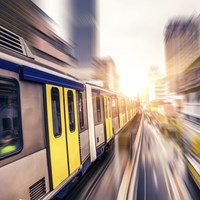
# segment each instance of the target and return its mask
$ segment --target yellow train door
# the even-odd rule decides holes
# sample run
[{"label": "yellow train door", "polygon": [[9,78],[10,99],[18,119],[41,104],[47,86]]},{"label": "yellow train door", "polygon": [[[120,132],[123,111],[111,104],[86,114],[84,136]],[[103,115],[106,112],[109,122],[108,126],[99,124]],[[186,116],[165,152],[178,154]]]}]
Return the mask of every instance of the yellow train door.
[{"label": "yellow train door", "polygon": [[112,132],[112,123],[111,108],[111,98],[106,96],[104,96],[104,103],[105,115],[104,113],[105,119],[106,133],[107,143],[111,138],[113,133]]},{"label": "yellow train door", "polygon": [[50,160],[51,173],[52,185],[53,189],[55,188],[64,180],[69,176],[68,169],[66,139],[66,133],[65,128],[64,113],[63,92],[63,91],[62,87],[55,86],[51,85],[46,85],[46,97],[47,109],[48,131],[48,141]]},{"label": "yellow train door", "polygon": [[72,89],[70,89],[64,88],[64,92],[65,110],[66,119],[65,121],[67,132],[67,144],[68,150],[69,164],[69,168],[70,174],[74,172],[77,168],[78,169],[81,163],[80,152],[80,147],[78,131],[77,109],[76,98],[76,91]]},{"label": "yellow train door", "polygon": [[107,97],[108,99],[109,114],[109,124],[110,138],[113,136],[113,132],[112,121],[112,101],[111,97]]}]

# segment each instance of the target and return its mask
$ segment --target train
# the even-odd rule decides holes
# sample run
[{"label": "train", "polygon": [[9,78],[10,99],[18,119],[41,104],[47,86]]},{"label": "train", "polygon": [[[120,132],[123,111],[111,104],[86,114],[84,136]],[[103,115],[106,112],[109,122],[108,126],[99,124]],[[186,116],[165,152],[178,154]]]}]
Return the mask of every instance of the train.
[{"label": "train", "polygon": [[[83,175],[98,158],[104,153],[106,148],[111,144],[116,134],[132,120],[138,111],[138,102],[117,93],[89,83],[84,82],[44,64],[37,62],[30,56],[28,47],[22,38],[9,30],[0,27],[1,31],[0,58],[0,181],[0,199],[6,200],[15,199],[51,199],[64,191],[68,191],[67,188],[74,179]],[[18,44],[17,48],[12,44]]]}]

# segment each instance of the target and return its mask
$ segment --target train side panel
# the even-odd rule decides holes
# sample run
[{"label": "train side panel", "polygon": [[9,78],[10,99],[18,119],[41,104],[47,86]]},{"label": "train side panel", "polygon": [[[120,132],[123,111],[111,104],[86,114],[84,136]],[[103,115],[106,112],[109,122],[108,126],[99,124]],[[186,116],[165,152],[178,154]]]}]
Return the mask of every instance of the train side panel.
[{"label": "train side panel", "polygon": [[44,149],[40,151],[32,154],[16,161],[9,165],[6,165],[0,168],[0,177],[1,181],[0,188],[1,199],[7,200],[14,199],[29,199],[35,195],[30,190],[30,188],[34,191],[36,196],[37,194],[44,195],[49,191],[48,173],[47,169],[46,154],[46,150]]},{"label": "train side panel", "polygon": [[93,162],[95,161],[97,157],[96,150],[96,144],[95,137],[96,139],[94,128],[94,118],[93,111],[92,94],[92,89],[90,85],[86,85],[86,96],[87,102],[88,118],[88,123],[89,139],[90,155],[90,161]]},{"label": "train side panel", "polygon": [[[43,106],[42,85],[29,83],[19,80],[19,75],[14,72],[0,69],[0,86],[1,90],[0,97],[1,105],[8,97],[5,93],[5,89],[4,85],[6,80],[10,81],[15,80],[18,82],[19,88],[18,94],[16,94],[20,96],[20,107],[17,108],[17,110],[21,115],[20,119],[13,114],[16,112],[10,112],[9,117],[7,112],[7,117],[3,117],[1,112],[1,118],[5,118],[4,123],[4,127],[7,131],[11,131],[16,137],[13,142],[22,136],[21,151],[13,154],[0,155],[0,193],[1,199],[28,199],[33,196],[33,193],[29,192],[34,190],[36,194],[40,193],[40,195],[43,195],[49,191],[49,181],[47,163],[46,151],[45,147],[46,147],[44,136],[44,123]],[[4,131],[1,129],[0,138],[2,139]],[[18,123],[21,123],[21,129],[16,128]],[[38,183],[42,186],[37,188]],[[21,136],[19,135],[18,131],[21,131]],[[13,103],[17,100],[13,99],[12,102]],[[2,67],[6,68],[7,64]],[[3,77],[5,80],[1,81]],[[6,89],[9,89],[8,85]],[[33,190],[29,190],[30,187]],[[9,121],[12,123],[7,123]],[[12,64],[9,65],[12,67]]]},{"label": "train side panel", "polygon": [[77,92],[77,97],[78,115],[78,123],[80,139],[81,158],[81,163],[84,164],[84,162],[88,159],[90,155],[89,140],[88,122],[87,115],[86,95],[86,91],[81,91],[83,92],[78,91],[80,92]]}]

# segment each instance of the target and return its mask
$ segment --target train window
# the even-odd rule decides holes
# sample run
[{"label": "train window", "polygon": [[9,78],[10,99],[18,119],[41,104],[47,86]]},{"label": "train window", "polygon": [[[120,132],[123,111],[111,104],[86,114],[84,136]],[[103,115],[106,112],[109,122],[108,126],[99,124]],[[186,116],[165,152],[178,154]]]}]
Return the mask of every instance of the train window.
[{"label": "train window", "polygon": [[125,102],[123,98],[122,100],[122,104],[121,102],[122,106],[122,110],[121,108],[122,113],[125,113]]},{"label": "train window", "polygon": [[83,105],[83,100],[82,93],[78,92],[78,99],[79,113],[79,118],[80,128],[83,129],[84,127],[84,120]]},{"label": "train window", "polygon": [[101,109],[100,96],[98,96],[96,97],[96,101],[97,115],[97,121],[100,122],[101,122]]},{"label": "train window", "polygon": [[117,117],[118,115],[118,102],[116,97],[112,99],[112,115],[113,117]]},{"label": "train window", "polygon": [[3,130],[10,130],[11,128],[11,119],[9,118],[3,118],[2,120]]},{"label": "train window", "polygon": [[74,104],[74,100],[73,93],[70,89],[67,94],[68,98],[68,108],[69,120],[70,130],[72,133],[75,129],[75,119]]},{"label": "train window", "polygon": [[13,118],[13,125],[14,129],[17,129],[17,117]]},{"label": "train window", "polygon": [[13,79],[8,79],[0,78],[0,159],[14,154],[15,153],[19,152],[22,148],[22,136],[21,125],[20,106],[19,84]]},{"label": "train window", "polygon": [[53,87],[51,90],[52,106],[52,110],[53,122],[54,136],[56,137],[60,137],[61,135],[61,120],[60,105],[60,101],[59,92],[58,88]]}]

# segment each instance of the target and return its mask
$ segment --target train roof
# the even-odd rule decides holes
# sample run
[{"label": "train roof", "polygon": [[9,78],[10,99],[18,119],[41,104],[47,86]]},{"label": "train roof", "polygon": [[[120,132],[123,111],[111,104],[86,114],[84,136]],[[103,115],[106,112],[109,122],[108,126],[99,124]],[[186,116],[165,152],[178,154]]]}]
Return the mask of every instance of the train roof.
[{"label": "train roof", "polygon": [[46,84],[50,84],[67,87],[72,88],[79,90],[84,90],[84,83],[79,80],[71,75],[56,69],[48,65],[39,62],[34,60],[34,57],[30,50],[23,39],[23,38],[0,26],[0,68],[4,69],[18,73],[21,80],[36,82]]},{"label": "train roof", "polygon": [[67,74],[62,73],[58,71],[52,69],[45,65],[41,65],[40,63],[31,62],[31,58],[30,60],[24,59],[17,57],[12,56],[14,55],[10,55],[1,52],[0,55],[0,69],[4,69],[18,73],[21,80],[23,80],[41,83],[45,84],[49,84],[66,87],[73,88],[79,90],[84,90],[84,83]]},{"label": "train roof", "polygon": [[119,94],[115,92],[107,89],[103,87],[99,86],[89,82],[85,82],[85,84],[90,86],[92,88],[92,92],[93,91],[100,94],[100,93],[103,94],[104,93],[112,95],[117,95]]}]

